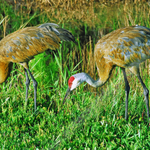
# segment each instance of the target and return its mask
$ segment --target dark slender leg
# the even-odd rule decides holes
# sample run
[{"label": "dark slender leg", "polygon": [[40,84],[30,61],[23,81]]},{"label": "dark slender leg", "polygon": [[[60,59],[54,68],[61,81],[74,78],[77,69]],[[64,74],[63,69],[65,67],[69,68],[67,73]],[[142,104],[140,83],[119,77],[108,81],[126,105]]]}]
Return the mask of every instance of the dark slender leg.
[{"label": "dark slender leg", "polygon": [[138,73],[138,76],[137,76],[141,83],[143,87],[145,99],[147,110],[148,124],[149,122],[149,91],[145,85],[140,75],[140,73]]},{"label": "dark slender leg", "polygon": [[123,73],[124,77],[125,85],[125,93],[126,97],[125,104],[126,105],[125,108],[125,118],[127,121],[128,117],[128,99],[130,88],[127,78],[125,70],[125,68],[122,68]]},{"label": "dark slender leg", "polygon": [[33,82],[34,90],[34,107],[36,111],[36,106],[37,92],[37,82],[31,73],[29,69],[27,69],[30,75]]},{"label": "dark slender leg", "polygon": [[30,82],[27,71],[28,70],[24,69],[25,70],[26,80],[26,100],[25,98],[26,102],[27,104],[28,96],[28,91]]}]

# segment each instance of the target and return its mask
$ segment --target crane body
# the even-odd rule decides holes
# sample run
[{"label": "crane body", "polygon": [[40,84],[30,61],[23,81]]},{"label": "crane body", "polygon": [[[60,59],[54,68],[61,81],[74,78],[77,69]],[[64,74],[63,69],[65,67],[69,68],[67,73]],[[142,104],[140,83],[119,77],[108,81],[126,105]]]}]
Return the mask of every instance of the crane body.
[{"label": "crane body", "polygon": [[70,32],[65,29],[59,28],[58,24],[50,23],[46,23],[36,27],[27,27],[16,31],[8,35],[0,41],[0,83],[3,83],[7,78],[9,74],[10,67],[10,63],[17,63],[21,64],[24,68],[25,69],[26,81],[26,100],[27,102],[29,84],[30,82],[28,75],[28,72],[31,77],[33,81],[34,89],[34,106],[36,111],[36,99],[37,83],[29,69],[28,63],[32,58],[33,60],[34,56],[39,54],[49,49],[55,50],[55,49],[59,48],[60,42],[61,41],[74,41],[74,37],[73,36]]},{"label": "crane body", "polygon": [[69,87],[65,96],[63,103],[65,102],[67,95],[84,81],[94,87],[99,87],[105,84],[106,82],[109,78],[112,71],[115,66],[117,66],[121,67],[124,76],[125,86],[126,99],[125,118],[127,121],[128,117],[128,99],[130,88],[127,78],[125,70],[125,68],[129,68],[138,78],[141,83],[142,87],[143,87],[147,110],[148,121],[149,123],[149,91],[145,85],[140,75],[139,68],[139,64],[145,60],[150,58],[150,29],[146,27],[142,26],[129,26],[131,27],[127,27],[119,29],[118,29],[106,35],[98,41],[96,45],[95,44],[94,56],[96,64],[99,77],[99,79],[95,80],[91,78],[88,74],[84,73],[79,73],[74,75],[69,78],[68,83]]}]

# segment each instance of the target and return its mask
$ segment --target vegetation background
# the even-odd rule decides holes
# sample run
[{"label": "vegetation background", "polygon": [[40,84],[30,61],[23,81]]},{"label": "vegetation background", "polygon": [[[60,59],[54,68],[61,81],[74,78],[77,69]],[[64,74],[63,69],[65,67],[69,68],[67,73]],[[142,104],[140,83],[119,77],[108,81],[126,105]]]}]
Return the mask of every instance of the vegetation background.
[{"label": "vegetation background", "polygon": [[[137,24],[150,27],[150,2],[143,0],[52,0],[0,0],[0,39],[17,30],[29,26],[36,26],[43,23],[50,22],[58,24],[62,27],[71,31],[75,37],[77,44],[72,43],[63,42],[57,51],[50,51],[50,54],[44,53],[37,55],[30,63],[30,68],[35,77],[38,82],[38,87],[37,104],[38,108],[37,113],[34,113],[33,90],[32,82],[30,85],[29,97],[27,109],[25,106],[25,78],[24,69],[20,66],[14,63],[10,76],[4,84],[0,85],[0,147],[2,150],[7,149],[81,149],[120,149],[149,149],[150,145],[150,132],[147,123],[146,109],[144,99],[143,90],[137,78],[127,70],[128,78],[131,87],[129,101],[129,120],[125,121],[124,117],[125,109],[125,96],[123,76],[120,68],[116,67],[113,72],[109,81],[102,87],[95,89],[85,84],[82,85],[71,93],[64,105],[61,104],[67,88],[67,81],[72,74],[83,71],[90,74],[94,79],[98,78],[93,56],[94,46],[98,40],[106,34],[116,29],[123,27]],[[141,65],[140,72],[149,90],[150,88],[149,67],[149,59]]]}]

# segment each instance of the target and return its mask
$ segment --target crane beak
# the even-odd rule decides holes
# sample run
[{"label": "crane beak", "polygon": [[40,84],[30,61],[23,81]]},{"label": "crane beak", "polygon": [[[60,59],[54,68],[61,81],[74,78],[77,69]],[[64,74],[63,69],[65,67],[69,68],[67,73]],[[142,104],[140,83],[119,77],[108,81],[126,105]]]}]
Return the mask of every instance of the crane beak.
[{"label": "crane beak", "polygon": [[68,95],[69,95],[71,91],[69,87],[68,88],[64,98],[63,103],[64,104]]}]

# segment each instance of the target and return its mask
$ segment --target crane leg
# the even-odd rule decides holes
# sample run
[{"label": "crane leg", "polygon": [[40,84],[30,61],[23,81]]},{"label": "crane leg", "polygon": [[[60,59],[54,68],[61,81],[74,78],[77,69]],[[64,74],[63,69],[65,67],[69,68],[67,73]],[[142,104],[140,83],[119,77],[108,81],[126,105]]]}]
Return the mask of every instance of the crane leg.
[{"label": "crane leg", "polygon": [[143,81],[140,75],[140,74],[139,72],[138,76],[137,76],[141,83],[143,87],[145,99],[147,110],[148,124],[149,122],[149,91]]},{"label": "crane leg", "polygon": [[144,92],[145,99],[147,110],[148,124],[149,122],[149,91],[143,81],[140,75],[139,66],[134,66],[130,68],[129,68],[132,72],[133,73],[137,76],[143,88]]},{"label": "crane leg", "polygon": [[27,71],[24,67],[26,78],[26,102],[27,104],[28,96],[28,91],[30,82]]},{"label": "crane leg", "polygon": [[36,106],[37,92],[37,82],[33,76],[29,69],[27,69],[30,75],[33,82],[34,90],[34,107],[36,111]]},{"label": "crane leg", "polygon": [[123,73],[124,77],[125,85],[125,93],[126,97],[125,104],[125,118],[127,121],[128,117],[128,99],[130,88],[127,78],[125,70],[125,68],[122,68]]}]

